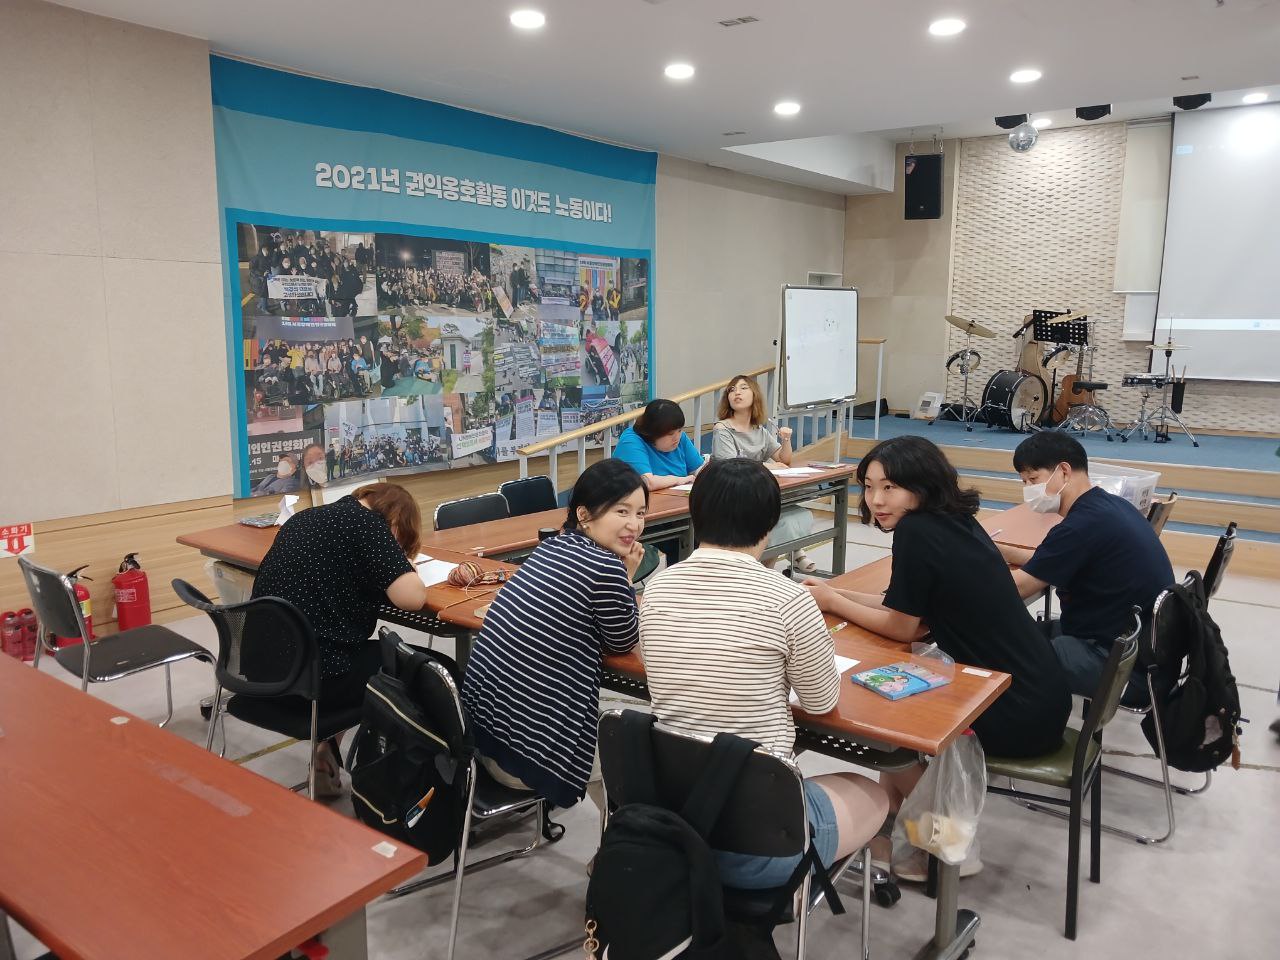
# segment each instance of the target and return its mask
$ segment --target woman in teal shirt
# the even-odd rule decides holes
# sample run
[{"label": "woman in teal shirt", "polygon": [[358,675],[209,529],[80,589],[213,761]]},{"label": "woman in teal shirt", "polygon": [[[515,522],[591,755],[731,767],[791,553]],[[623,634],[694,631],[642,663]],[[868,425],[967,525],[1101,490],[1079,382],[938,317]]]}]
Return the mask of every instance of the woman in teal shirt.
[{"label": "woman in teal shirt", "polygon": [[[695,445],[683,431],[685,417],[679,405],[667,398],[650,401],[641,417],[623,432],[614,446],[612,456],[627,463],[639,473],[650,491],[657,491],[692,481],[704,462]],[[672,539],[654,545],[666,556],[668,567],[679,561],[679,539]]]},{"label": "woman in teal shirt", "polygon": [[651,492],[690,482],[703,465],[703,459],[692,441],[683,431],[685,416],[677,403],[664,399],[656,399],[648,404],[640,418],[622,433],[614,447],[612,456],[629,464],[638,472]]}]

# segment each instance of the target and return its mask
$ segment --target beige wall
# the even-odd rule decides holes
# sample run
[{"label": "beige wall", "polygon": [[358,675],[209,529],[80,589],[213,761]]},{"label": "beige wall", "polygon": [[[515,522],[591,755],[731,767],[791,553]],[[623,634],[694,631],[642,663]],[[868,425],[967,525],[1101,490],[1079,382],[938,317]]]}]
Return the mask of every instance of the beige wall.
[{"label": "beige wall", "polygon": [[662,156],[658,164],[654,293],[656,395],[670,395],[774,361],[780,322],[781,284],[805,284],[809,272],[841,273],[845,202],[840,196],[718,169],[703,164]]},{"label": "beige wall", "polygon": [[0,489],[0,519],[19,522],[225,494],[230,488],[228,413],[207,44],[30,0],[5,0],[0,5],[0,226],[0,336],[7,356],[0,435],[5,467]]},{"label": "beige wall", "polygon": [[[924,391],[941,389],[945,376],[944,367],[947,338],[943,316],[947,314],[957,141],[944,143],[942,218],[935,220],[904,220],[903,177],[897,177],[893,194],[848,197],[846,207],[844,261],[844,281],[859,288],[859,323],[861,338],[886,338],[882,392],[892,409],[911,409]],[[874,396],[876,365],[875,349],[865,346],[859,351],[859,390],[865,400]],[[899,144],[895,167],[900,171],[909,146]]]}]

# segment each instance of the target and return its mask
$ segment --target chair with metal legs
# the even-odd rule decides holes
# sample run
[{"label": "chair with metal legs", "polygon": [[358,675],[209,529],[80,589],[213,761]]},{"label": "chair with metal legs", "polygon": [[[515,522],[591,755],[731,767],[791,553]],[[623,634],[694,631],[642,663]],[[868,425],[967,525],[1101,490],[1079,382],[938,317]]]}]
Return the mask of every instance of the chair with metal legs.
[{"label": "chair with metal legs", "polygon": [[[437,675],[441,687],[447,691],[456,715],[453,722],[437,732],[446,736],[450,753],[465,773],[465,798],[463,822],[453,869],[447,872],[407,882],[388,892],[387,897],[392,899],[452,881],[454,888],[447,957],[454,960],[464,876],[525,856],[541,846],[545,838],[553,842],[561,836],[564,828],[550,823],[547,817],[549,808],[545,798],[527,791],[514,790],[497,783],[477,761],[471,739],[470,726],[453,673],[443,664],[433,659],[423,665]],[[524,847],[495,854],[479,861],[467,863],[473,823],[521,816],[533,813],[534,836]],[[404,650],[411,649],[401,641]]]},{"label": "chair with metal legs", "polygon": [[[740,770],[733,794],[722,810],[709,837],[714,848],[751,855],[793,856],[805,853],[810,839],[802,773],[793,761],[757,747]],[[656,794],[663,807],[681,810],[711,750],[711,739],[656,726],[651,730]],[[613,709],[600,715],[599,750],[607,807],[628,804],[626,768],[627,760],[624,711]],[[833,885],[857,862],[862,882],[861,958],[869,958],[869,930],[872,887],[870,843],[879,827],[878,823],[867,831],[860,853],[843,858],[828,866],[828,878]],[[778,890],[740,890],[724,888],[725,916],[749,923],[770,920],[778,898]],[[806,956],[809,916],[825,899],[821,885],[811,883],[811,874],[806,874],[791,908],[779,919],[797,924],[797,960]]]},{"label": "chair with metal legs", "polygon": [[[1133,631],[1115,641],[1104,665],[1096,694],[1092,700],[1080,729],[1066,728],[1061,746],[1050,754],[1027,758],[1004,758],[988,755],[986,761],[990,792],[1012,797],[1022,802],[1029,800],[1068,807],[1068,865],[1065,922],[1065,937],[1076,940],[1078,907],[1080,846],[1084,796],[1091,794],[1090,842],[1090,882],[1100,883],[1101,822],[1102,732],[1118,710],[1120,699],[1138,659],[1141,624],[1140,611],[1135,607]],[[1026,793],[1015,789],[991,786],[989,781],[1001,776],[1067,790],[1068,798]]]},{"label": "chair with metal legs", "polygon": [[81,678],[81,689],[87,691],[89,683],[108,682],[159,666],[164,667],[167,713],[158,726],[165,727],[173,715],[171,664],[192,658],[212,663],[214,658],[205,648],[168,628],[153,624],[122,631],[110,636],[90,639],[71,577],[38,565],[24,557],[18,557],[18,563],[38,619],[37,638],[34,665],[38,668],[48,633],[63,637],[79,637],[81,642],[63,645],[50,651],[62,668]]},{"label": "chair with metal legs", "polygon": [[315,753],[318,744],[361,723],[361,706],[320,712],[320,670],[318,646],[313,628],[305,615],[289,602],[279,597],[260,597],[241,604],[215,604],[190,584],[177,578],[171,582],[175,593],[188,605],[207,614],[215,625],[219,641],[212,703],[219,704],[224,690],[231,694],[223,709],[211,712],[205,748],[212,751],[218,725],[225,727],[225,714],[240,721],[309,744],[307,795],[312,800],[316,795]]}]

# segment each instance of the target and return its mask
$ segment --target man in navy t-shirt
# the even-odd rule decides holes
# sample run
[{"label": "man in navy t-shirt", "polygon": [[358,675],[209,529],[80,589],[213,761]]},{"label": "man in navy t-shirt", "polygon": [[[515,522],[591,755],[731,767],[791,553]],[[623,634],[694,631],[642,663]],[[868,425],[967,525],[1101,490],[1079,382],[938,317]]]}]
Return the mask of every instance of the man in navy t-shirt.
[{"label": "man in navy t-shirt", "polygon": [[[1063,519],[1034,551],[999,544],[1006,561],[1018,567],[1012,575],[1024,599],[1052,586],[1057,588],[1062,612],[1059,634],[1051,638],[1073,694],[1093,696],[1114,640],[1133,631],[1132,608],[1138,605],[1146,623],[1156,596],[1175,582],[1168,555],[1144,515],[1126,500],[1091,485],[1085,449],[1077,440],[1059,431],[1041,431],[1021,442],[1013,454],[1014,466],[1024,481],[1024,500],[1037,512],[1057,512]],[[1122,699],[1126,705],[1141,706],[1149,700],[1145,684],[1135,674]]]}]

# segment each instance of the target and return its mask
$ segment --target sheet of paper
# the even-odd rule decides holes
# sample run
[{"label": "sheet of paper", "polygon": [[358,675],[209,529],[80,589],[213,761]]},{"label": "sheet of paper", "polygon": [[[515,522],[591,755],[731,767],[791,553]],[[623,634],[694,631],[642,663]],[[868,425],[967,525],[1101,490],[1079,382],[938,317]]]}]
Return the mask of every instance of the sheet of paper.
[{"label": "sheet of paper", "polygon": [[668,488],[666,488],[672,492],[676,492],[687,493],[691,491],[693,485],[691,481],[690,483],[681,484]]},{"label": "sheet of paper", "polygon": [[777,477],[796,477],[812,475],[823,471],[817,468],[809,467],[790,467],[786,468],[773,470],[772,473]]},{"label": "sheet of paper", "polygon": [[[835,655],[834,658],[838,672],[843,676],[847,672],[861,662],[857,659]],[[788,701],[790,705],[799,705],[799,698],[793,688],[790,692]]]},{"label": "sheet of paper", "polygon": [[276,521],[276,525],[281,526],[295,513],[295,506],[299,499],[298,495],[291,495],[285,494],[281,499],[279,503],[279,514]]},{"label": "sheet of paper", "polygon": [[420,554],[414,559],[413,564],[425,586],[430,587],[445,581],[455,565],[448,562],[434,559],[425,554]]}]

